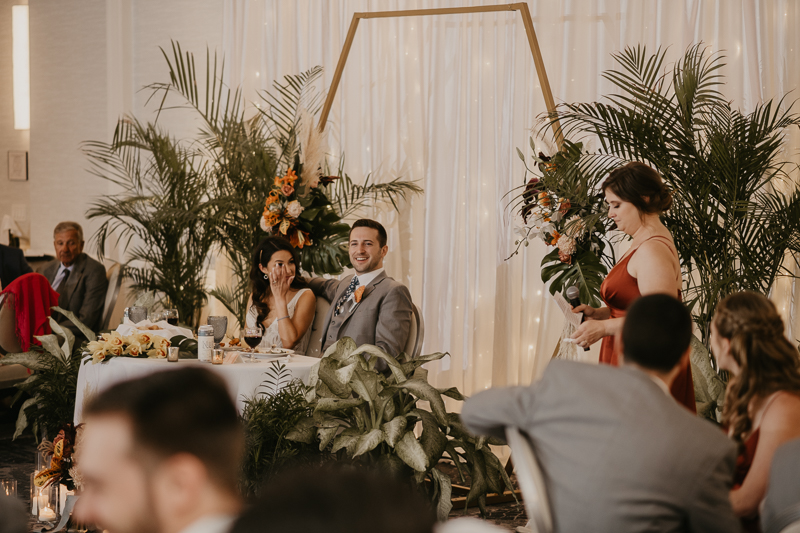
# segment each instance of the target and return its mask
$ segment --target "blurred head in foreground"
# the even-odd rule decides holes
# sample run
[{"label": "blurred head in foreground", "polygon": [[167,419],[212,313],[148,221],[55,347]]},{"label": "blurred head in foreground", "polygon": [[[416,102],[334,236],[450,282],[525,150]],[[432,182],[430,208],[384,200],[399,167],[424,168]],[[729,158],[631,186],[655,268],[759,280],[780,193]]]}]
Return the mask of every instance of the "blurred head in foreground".
[{"label": "blurred head in foreground", "polygon": [[342,466],[332,465],[320,468],[304,468],[287,471],[270,482],[261,493],[259,501],[242,514],[230,533],[282,532],[288,533],[432,533],[436,519],[431,504],[415,489],[386,474],[346,465]]},{"label": "blurred head in foreground", "polygon": [[85,411],[85,429],[79,454],[84,490],[76,508],[77,518],[113,533],[140,532],[177,533],[202,518],[220,524],[209,531],[224,531],[240,508],[237,481],[244,441],[235,406],[222,379],[207,370],[199,368],[159,372],[145,377],[120,383],[98,394]]},{"label": "blurred head in foreground", "polygon": [[689,312],[681,302],[672,296],[661,294],[653,294],[638,298],[627,311],[621,334],[621,351],[624,364],[633,364],[650,373],[658,374],[669,386],[680,371],[682,359],[689,357],[692,332],[692,320]]}]

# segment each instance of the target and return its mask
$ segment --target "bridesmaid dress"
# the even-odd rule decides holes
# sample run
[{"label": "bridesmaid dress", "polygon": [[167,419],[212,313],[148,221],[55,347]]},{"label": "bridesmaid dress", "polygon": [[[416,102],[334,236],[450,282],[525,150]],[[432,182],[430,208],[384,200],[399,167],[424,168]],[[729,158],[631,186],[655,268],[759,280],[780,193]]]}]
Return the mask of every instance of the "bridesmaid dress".
[{"label": "bridesmaid dress", "polygon": [[[610,318],[617,318],[624,317],[628,308],[641,294],[638,288],[637,279],[628,273],[627,266],[630,259],[638,249],[638,247],[613,267],[601,285],[600,293],[601,297],[610,310]],[[690,361],[686,361],[671,387],[671,392],[674,398],[692,412],[696,414],[696,406],[692,378]],[[615,366],[619,366],[618,355],[613,336],[603,337],[600,354],[600,362]],[[668,238],[661,236],[654,236],[647,240],[659,238],[663,240],[674,254]],[[680,299],[680,291],[676,296]]]}]

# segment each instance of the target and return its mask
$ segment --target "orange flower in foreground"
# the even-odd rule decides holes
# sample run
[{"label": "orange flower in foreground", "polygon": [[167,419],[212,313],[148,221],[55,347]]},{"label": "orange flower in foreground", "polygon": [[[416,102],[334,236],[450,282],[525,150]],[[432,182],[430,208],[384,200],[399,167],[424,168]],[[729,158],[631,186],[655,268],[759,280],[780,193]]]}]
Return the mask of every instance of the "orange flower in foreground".
[{"label": "orange flower in foreground", "polygon": [[560,235],[555,229],[551,235],[550,245],[556,245]]}]

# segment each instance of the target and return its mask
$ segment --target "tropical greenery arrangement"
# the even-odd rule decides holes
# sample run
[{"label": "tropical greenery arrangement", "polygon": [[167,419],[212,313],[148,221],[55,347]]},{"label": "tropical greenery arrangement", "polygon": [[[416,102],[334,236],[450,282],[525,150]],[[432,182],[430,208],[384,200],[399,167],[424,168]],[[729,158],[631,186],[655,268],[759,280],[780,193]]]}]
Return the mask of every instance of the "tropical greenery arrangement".
[{"label": "tropical greenery arrangement", "polygon": [[[21,404],[16,424],[14,439],[21,435],[25,429],[29,427],[37,440],[47,436],[54,438],[64,426],[73,420],[75,405],[77,378],[83,352],[89,340],[95,338],[94,333],[83,325],[73,313],[57,307],[51,309],[62,314],[75,324],[87,339],[80,343],[70,330],[62,327],[50,317],[50,325],[54,334],[35,337],[41,342],[41,346],[32,345],[29,351],[22,353],[8,354],[0,359],[0,365],[19,364],[35,372],[22,383],[15,385],[19,390],[14,398],[15,404],[26,392],[30,397]],[[60,345],[57,334],[64,339]]]},{"label": "tropical greenery arrangement", "polygon": [[[169,54],[162,50],[171,81],[146,86],[158,107],[158,115],[180,108],[196,115],[202,124],[195,138],[181,141],[172,138],[155,124],[140,124],[133,116],[121,119],[112,143],[88,142],[84,147],[97,175],[115,182],[123,192],[98,200],[87,216],[105,220],[95,237],[101,254],[111,237],[135,246],[128,249],[129,259],[141,266],[130,269],[136,290],[152,290],[162,294],[191,326],[195,326],[208,295],[213,295],[243,324],[249,292],[249,271],[252,252],[263,237],[272,233],[284,235],[299,251],[303,270],[317,274],[339,274],[349,263],[346,246],[349,226],[345,221],[364,207],[384,203],[396,209],[398,201],[422,190],[414,183],[397,178],[389,182],[356,184],[339,167],[337,176],[328,176],[322,133],[313,124],[320,107],[320,96],[314,87],[322,72],[321,66],[274,83],[273,91],[259,93],[259,102],[246,103],[240,89],[223,85],[224,64],[211,54],[206,54],[206,78],[198,80],[193,53],[184,53],[176,42]],[[206,274],[216,250],[222,251],[231,263],[234,279],[231,286],[219,286],[206,293]]]},{"label": "tropical greenery arrangement", "polygon": [[[786,129],[800,125],[800,118],[784,101],[759,103],[749,114],[733,109],[721,92],[723,55],[707,53],[701,45],[693,45],[669,70],[664,67],[665,49],[649,55],[644,47],[628,48],[613,56],[620,66],[603,74],[620,92],[600,102],[560,104],[555,112],[542,118],[542,132],[558,120],[566,137],[577,142],[595,138],[598,148],[579,157],[573,165],[556,165],[550,177],[570,181],[570,173],[580,173],[582,182],[594,187],[614,168],[633,160],[644,162],[658,170],[672,190],[674,203],[663,219],[674,236],[684,274],[684,299],[690,305],[704,344],[708,343],[710,321],[716,304],[727,294],[746,289],[767,294],[779,275],[794,275],[785,257],[790,253],[795,263],[800,247],[800,190],[788,174],[796,167],[784,159],[783,145]],[[564,146],[566,157],[580,145],[568,142]]]},{"label": "tropical greenery arrangement", "polygon": [[[396,359],[374,346],[367,345],[357,346],[351,338],[343,338],[327,350],[323,358],[312,369],[305,399],[309,412],[298,419],[285,438],[304,444],[316,444],[322,454],[334,454],[337,458],[384,469],[400,477],[411,478],[426,488],[442,521],[447,517],[452,507],[450,478],[436,467],[445,456],[456,466],[463,482],[466,471],[472,480],[466,502],[476,501],[484,513],[486,493],[501,493],[512,486],[503,466],[491,450],[488,444],[504,444],[470,435],[461,422],[459,415],[446,412],[443,396],[465,400],[456,388],[436,389],[427,382],[427,371],[421,366],[426,362],[440,359],[447,354],[439,353],[422,356],[413,360],[402,354]],[[375,371],[376,360],[385,360],[390,371],[388,376]],[[418,437],[414,432],[419,424],[422,428]],[[423,407],[420,402],[428,402],[430,410]]]},{"label": "tropical greenery arrangement", "polygon": [[[518,148],[518,155],[526,166],[525,184],[514,191],[523,190],[511,206],[523,223],[514,228],[519,238],[515,242],[517,247],[512,256],[517,254],[522,246],[528,246],[531,239],[538,238],[554,249],[542,259],[541,277],[544,282],[551,281],[549,288],[551,295],[576,285],[581,290],[581,301],[598,307],[601,303],[599,296],[600,286],[613,262],[613,247],[607,246],[611,224],[606,217],[607,208],[602,197],[597,191],[597,184],[594,177],[582,172],[578,164],[584,154],[582,144],[568,142],[550,158],[541,152],[534,156],[535,168],[529,168],[522,152]],[[535,155],[537,151],[531,137],[530,145]],[[535,174],[529,180],[527,174]]]}]

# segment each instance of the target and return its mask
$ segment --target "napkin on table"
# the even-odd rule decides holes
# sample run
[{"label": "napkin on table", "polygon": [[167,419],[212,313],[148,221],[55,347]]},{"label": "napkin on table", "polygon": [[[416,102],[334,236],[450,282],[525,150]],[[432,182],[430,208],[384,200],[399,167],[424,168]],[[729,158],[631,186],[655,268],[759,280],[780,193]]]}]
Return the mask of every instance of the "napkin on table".
[{"label": "napkin on table", "polygon": [[[155,335],[170,339],[176,336],[184,336],[188,338],[194,338],[194,333],[189,329],[177,326],[172,326],[165,320],[154,323],[146,319],[138,323],[133,323],[130,319],[126,318],[123,324],[119,325],[116,330],[120,335],[127,336],[132,334],[138,331],[142,331],[152,335]],[[147,329],[153,325],[157,326],[159,329]]]}]

